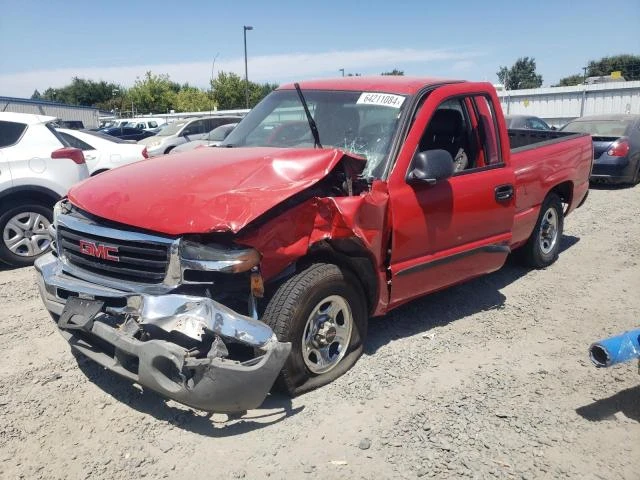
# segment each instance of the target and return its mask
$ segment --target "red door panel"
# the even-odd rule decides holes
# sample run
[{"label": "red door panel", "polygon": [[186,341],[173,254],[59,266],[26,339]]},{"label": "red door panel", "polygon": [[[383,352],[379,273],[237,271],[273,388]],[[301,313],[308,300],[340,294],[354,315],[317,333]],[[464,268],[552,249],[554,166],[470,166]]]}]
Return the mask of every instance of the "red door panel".
[{"label": "red door panel", "polygon": [[393,229],[391,255],[391,307],[421,295],[490,271],[500,268],[508,254],[514,211],[513,197],[503,202],[496,199],[496,187],[514,184],[514,175],[510,166],[502,165],[466,171],[432,186],[421,184],[408,185],[405,176],[422,134],[437,106],[452,95],[483,93],[461,85],[443,86],[430,94],[418,114],[389,179],[389,189]]}]

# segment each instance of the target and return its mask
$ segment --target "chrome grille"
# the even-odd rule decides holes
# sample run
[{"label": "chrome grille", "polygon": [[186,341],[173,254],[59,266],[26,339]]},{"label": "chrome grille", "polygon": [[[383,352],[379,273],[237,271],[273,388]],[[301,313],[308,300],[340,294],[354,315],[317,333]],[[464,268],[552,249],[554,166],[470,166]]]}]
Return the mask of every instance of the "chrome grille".
[{"label": "chrome grille", "polygon": [[[170,248],[170,239],[163,242],[151,242],[133,238],[145,236],[124,231],[116,231],[115,235],[104,236],[97,234],[101,229],[89,228],[80,230],[58,224],[57,229],[57,249],[69,264],[82,269],[102,276],[130,282],[155,283],[162,283],[165,278],[169,262]],[[109,259],[84,253],[80,245],[81,241],[102,247],[108,247],[114,252],[118,260]]]}]

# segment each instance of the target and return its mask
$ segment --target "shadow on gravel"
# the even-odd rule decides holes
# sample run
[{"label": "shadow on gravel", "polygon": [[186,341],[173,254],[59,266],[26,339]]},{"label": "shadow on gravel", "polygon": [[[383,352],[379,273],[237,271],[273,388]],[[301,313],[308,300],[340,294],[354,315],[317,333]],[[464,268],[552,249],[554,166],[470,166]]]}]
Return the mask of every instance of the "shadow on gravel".
[{"label": "shadow on gravel", "polygon": [[[498,271],[426,296],[401,307],[382,317],[371,319],[364,353],[370,355],[375,353],[380,347],[397,339],[411,336],[428,331],[435,327],[442,326],[478,312],[502,308],[506,298],[499,290],[529,273],[531,269],[520,265],[517,259],[511,254],[503,268]],[[560,254],[578,243],[580,239],[574,236],[563,235],[560,248]]]},{"label": "shadow on gravel", "polygon": [[[116,400],[142,413],[150,415],[161,421],[165,421],[179,428],[201,435],[211,437],[224,437],[246,433],[276,424],[302,411],[305,407],[292,408],[291,398],[278,394],[269,394],[260,408],[251,412],[255,413],[249,418],[235,418],[231,417],[226,421],[218,421],[186,406],[174,407],[164,398],[150,390],[142,391],[127,380],[112,372],[101,367],[82,355],[72,350],[74,356],[80,369],[90,381]],[[255,415],[263,410],[264,414]]]},{"label": "shadow on gravel", "polygon": [[620,412],[630,419],[640,423],[640,386],[636,386],[619,392],[610,397],[596,401],[588,405],[576,409],[577,414],[590,421],[600,421],[613,420],[616,413]]},{"label": "shadow on gravel", "polygon": [[594,190],[619,190],[630,189],[635,186],[631,184],[617,184],[602,182],[590,182],[589,189]]}]

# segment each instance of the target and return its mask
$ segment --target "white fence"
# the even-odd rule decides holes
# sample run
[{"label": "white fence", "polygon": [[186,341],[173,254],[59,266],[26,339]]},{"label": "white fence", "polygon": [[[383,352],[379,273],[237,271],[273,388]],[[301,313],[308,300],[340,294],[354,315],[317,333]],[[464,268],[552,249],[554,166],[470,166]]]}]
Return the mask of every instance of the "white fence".
[{"label": "white fence", "polygon": [[563,87],[550,87],[534,89],[503,91],[498,92],[505,115],[516,114],[534,115],[544,119],[548,123],[553,126],[562,126],[569,120],[585,115],[608,114],[613,113],[640,114],[640,81],[621,82]]}]

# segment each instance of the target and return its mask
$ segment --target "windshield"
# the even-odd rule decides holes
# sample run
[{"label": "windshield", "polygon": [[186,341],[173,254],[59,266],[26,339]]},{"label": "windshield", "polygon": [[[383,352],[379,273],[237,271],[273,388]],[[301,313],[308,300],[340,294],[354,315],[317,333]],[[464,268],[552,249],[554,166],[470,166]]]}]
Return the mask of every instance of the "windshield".
[{"label": "windshield", "polygon": [[[317,125],[321,144],[325,148],[337,147],[359,156],[366,158],[367,162],[363,175],[368,177],[375,176],[388,155],[392,139],[395,133],[405,100],[404,96],[391,94],[355,91],[334,91],[302,90],[310,111]],[[222,146],[254,146],[312,148],[314,143],[311,131],[302,105],[295,90],[280,90],[270,94],[244,118],[223,142]]]},{"label": "windshield", "polygon": [[223,141],[230,132],[238,124],[234,123],[232,124],[227,124],[216,128],[211,131],[207,136],[206,140],[211,141]]},{"label": "windshield", "polygon": [[158,136],[168,136],[177,134],[182,128],[182,127],[188,123],[188,122],[184,121],[182,122],[176,122],[169,124],[164,128],[163,128],[155,135]]},{"label": "windshield", "polygon": [[617,120],[610,120],[573,121],[564,126],[561,130],[564,131],[580,133],[588,133],[595,136],[614,137],[619,137],[624,135],[627,128],[632,122],[632,120],[625,119]]}]

